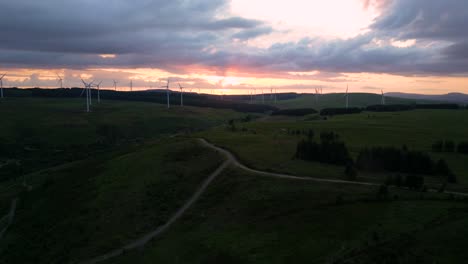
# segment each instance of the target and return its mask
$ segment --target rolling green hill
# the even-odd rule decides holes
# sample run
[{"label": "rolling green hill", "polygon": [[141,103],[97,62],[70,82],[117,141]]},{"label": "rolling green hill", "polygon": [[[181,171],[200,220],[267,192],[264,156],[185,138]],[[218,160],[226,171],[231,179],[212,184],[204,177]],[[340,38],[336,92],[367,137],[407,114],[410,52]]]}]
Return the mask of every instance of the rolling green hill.
[{"label": "rolling green hill", "polygon": [[[285,100],[278,100],[276,104],[273,101],[268,103],[280,108],[313,108],[317,110],[325,108],[340,108],[345,107],[345,98],[343,93],[336,93],[334,94],[325,94],[317,96],[312,94],[299,94],[297,98]],[[376,105],[381,104],[381,95],[366,93],[349,93],[349,107],[365,107],[371,105]],[[387,97],[386,95],[385,100],[386,104],[404,104],[427,103],[434,103],[434,101],[426,100],[407,99],[394,97]]]},{"label": "rolling green hill", "polygon": [[[300,160],[295,157],[297,143],[312,133],[316,141],[322,132],[335,132],[345,144],[354,160],[363,148],[378,146],[406,148],[428,154],[434,161],[442,157],[458,178],[458,183],[445,185],[446,190],[468,192],[467,156],[456,152],[433,152],[432,145],[437,140],[468,141],[468,110],[413,110],[401,112],[371,112],[322,118],[316,114],[300,117],[258,115],[256,119],[250,114],[212,108],[176,107],[169,109],[159,104],[129,101],[107,101],[95,106],[92,113],[84,113],[83,100],[68,98],[8,98],[0,104],[4,119],[0,133],[0,218],[7,213],[12,199],[18,196],[19,200],[13,223],[0,241],[0,263],[78,263],[119,248],[164,224],[191,197],[201,184],[225,160],[221,153],[202,146],[196,138],[202,137],[231,151],[243,164],[259,170],[308,177],[341,180],[346,179],[345,166]],[[388,178],[395,176],[395,172],[372,172],[359,170],[355,182],[372,183],[377,185],[362,185],[273,178],[264,174],[249,172],[232,166],[222,171],[197,202],[164,233],[139,250],[129,250],[105,263],[412,263],[462,263],[468,256],[465,249],[468,244],[468,202],[463,196],[425,191],[442,187],[446,181],[436,175],[425,176],[425,188],[411,190],[384,186]],[[362,96],[362,104],[378,98]],[[328,103],[339,100],[339,95],[333,95]]]}]

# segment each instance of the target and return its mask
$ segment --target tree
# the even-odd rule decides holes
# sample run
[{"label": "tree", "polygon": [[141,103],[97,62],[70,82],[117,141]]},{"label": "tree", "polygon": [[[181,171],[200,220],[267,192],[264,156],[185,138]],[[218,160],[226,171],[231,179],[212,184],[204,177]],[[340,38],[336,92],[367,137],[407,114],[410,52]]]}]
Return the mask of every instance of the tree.
[{"label": "tree", "polygon": [[437,152],[442,152],[443,150],[443,141],[441,140],[439,140],[435,142],[432,145],[432,151]]},{"label": "tree", "polygon": [[446,140],[444,146],[444,151],[447,152],[454,152],[455,150],[455,144],[454,142],[450,140]]},{"label": "tree", "polygon": [[348,162],[345,169],[345,175],[348,180],[352,181],[356,180],[357,176],[357,170],[355,168],[353,163],[349,162]]},{"label": "tree", "polygon": [[468,154],[468,142],[461,142],[458,144],[457,151],[459,153],[464,154]]}]

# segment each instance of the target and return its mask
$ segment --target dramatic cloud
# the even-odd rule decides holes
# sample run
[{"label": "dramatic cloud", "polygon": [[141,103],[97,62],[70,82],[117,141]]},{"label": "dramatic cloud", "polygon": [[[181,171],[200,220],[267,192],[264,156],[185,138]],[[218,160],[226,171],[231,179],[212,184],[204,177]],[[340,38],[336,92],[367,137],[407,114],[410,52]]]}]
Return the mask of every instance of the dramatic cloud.
[{"label": "dramatic cloud", "polygon": [[[228,0],[177,0],[173,1],[155,0],[100,0],[65,1],[53,0],[32,1],[28,0],[16,0],[3,2],[0,11],[0,61],[4,67],[16,68],[56,68],[79,69],[106,67],[113,68],[155,68],[181,74],[197,69],[214,72],[221,75],[228,70],[246,74],[287,76],[289,72],[302,72],[315,71],[337,73],[390,73],[402,75],[463,74],[468,73],[468,38],[466,34],[468,11],[466,0],[362,0],[363,8],[375,8],[382,14],[377,17],[366,33],[349,39],[328,39],[317,37],[304,37],[301,41],[279,42],[265,48],[252,45],[250,41],[277,33],[274,26],[262,21],[230,15]],[[415,45],[395,45],[395,41],[415,40]],[[100,54],[113,54],[116,56],[104,57]]]}]

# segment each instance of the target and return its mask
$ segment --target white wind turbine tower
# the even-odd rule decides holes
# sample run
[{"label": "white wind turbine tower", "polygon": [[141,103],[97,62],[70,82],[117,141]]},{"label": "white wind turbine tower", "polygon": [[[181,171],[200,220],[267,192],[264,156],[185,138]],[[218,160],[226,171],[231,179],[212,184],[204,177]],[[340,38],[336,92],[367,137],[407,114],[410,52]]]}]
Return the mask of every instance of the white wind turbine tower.
[{"label": "white wind turbine tower", "polygon": [[167,108],[170,108],[170,98],[169,91],[170,81],[168,77],[166,85],[161,87],[162,88],[166,88],[167,102]]},{"label": "white wind turbine tower", "polygon": [[60,83],[60,87],[62,90],[63,86],[63,81],[62,77],[58,74],[57,75],[58,79],[57,80],[58,83]]},{"label": "white wind turbine tower", "polygon": [[349,105],[349,95],[348,90],[349,92],[349,87],[347,84],[347,87],[346,92],[344,96],[346,100],[346,109],[348,109]]},{"label": "white wind turbine tower", "polygon": [[85,87],[82,93],[83,95],[83,92],[86,92],[86,111],[89,112],[90,112],[91,98],[91,87],[93,83],[92,80],[90,83],[86,83],[83,79],[81,79]]},{"label": "white wind turbine tower", "polygon": [[315,88],[315,99],[316,103],[318,103],[319,89],[320,88]]},{"label": "white wind turbine tower", "polygon": [[133,89],[133,80],[131,80],[130,83],[130,90],[132,93]]},{"label": "white wind turbine tower", "polygon": [[183,102],[183,88],[185,88],[181,86],[179,82],[178,85],[180,89],[180,93],[181,99],[180,104],[181,102],[181,107],[185,106],[184,105]]},{"label": "white wind turbine tower", "polygon": [[6,75],[6,73],[4,74],[0,77],[0,98],[4,98],[3,89],[3,79]]},{"label": "white wind turbine tower", "polygon": [[117,83],[119,83],[115,80],[113,80],[114,86],[114,90],[117,91]]},{"label": "white wind turbine tower", "polygon": [[275,92],[274,96],[275,104],[277,103],[277,89],[275,86]]},{"label": "white wind turbine tower", "polygon": [[101,80],[96,86],[97,88],[97,95],[98,103],[100,103],[100,86],[102,82]]},{"label": "white wind turbine tower", "polygon": [[382,96],[381,100],[381,104],[384,105],[385,105],[385,96],[383,90],[381,90],[381,96]]}]

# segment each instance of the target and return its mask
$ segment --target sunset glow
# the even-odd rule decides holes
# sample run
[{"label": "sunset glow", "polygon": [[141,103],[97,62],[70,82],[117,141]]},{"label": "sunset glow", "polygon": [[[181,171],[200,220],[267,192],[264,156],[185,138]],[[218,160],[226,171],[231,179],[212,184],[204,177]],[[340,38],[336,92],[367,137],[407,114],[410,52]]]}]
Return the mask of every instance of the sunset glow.
[{"label": "sunset glow", "polygon": [[[19,26],[6,43],[0,44],[0,71],[5,73],[4,86],[57,88],[57,73],[64,77],[65,87],[81,87],[80,78],[102,80],[105,87],[113,87],[113,80],[117,80],[122,90],[127,88],[131,80],[136,90],[158,88],[168,77],[173,84],[177,82],[189,88],[228,94],[248,93],[255,89],[269,89],[273,87],[282,91],[299,92],[313,92],[316,87],[323,87],[326,92],[342,91],[348,83],[355,92],[393,91],[427,93],[468,92],[468,61],[466,57],[464,27],[459,17],[464,17],[457,9],[440,10],[441,15],[421,16],[435,11],[428,2],[418,1],[411,5],[401,0],[301,0],[279,1],[255,0],[219,1],[182,4],[152,1],[147,5],[138,1],[129,6],[108,2],[114,9],[106,9],[104,4],[92,4],[103,10],[101,19],[76,15],[82,6],[74,4],[67,8],[79,9],[58,25],[47,14],[47,6],[35,5],[39,17],[28,20],[22,16],[12,16],[15,9],[7,6],[0,13],[5,19],[16,20]],[[33,26],[43,22],[54,37],[42,39],[41,30]],[[119,10],[128,8],[129,21],[119,20]],[[81,31],[89,31],[90,35],[77,38],[71,36],[81,35]],[[164,6],[169,13],[159,13],[160,4]],[[32,35],[27,41],[22,39],[23,35]],[[115,25],[104,22],[114,21]]]}]

